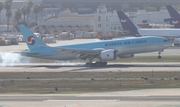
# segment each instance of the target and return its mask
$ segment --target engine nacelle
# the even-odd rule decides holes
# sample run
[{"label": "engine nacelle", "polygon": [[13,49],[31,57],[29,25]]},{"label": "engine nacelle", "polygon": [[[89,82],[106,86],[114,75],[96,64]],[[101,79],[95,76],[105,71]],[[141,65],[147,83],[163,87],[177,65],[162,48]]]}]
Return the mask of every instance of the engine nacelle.
[{"label": "engine nacelle", "polygon": [[134,57],[134,54],[126,54],[122,55],[118,55],[119,58],[129,58]]},{"label": "engine nacelle", "polygon": [[176,38],[175,40],[174,38],[174,45],[180,45],[180,38]]},{"label": "engine nacelle", "polygon": [[108,61],[117,59],[116,58],[116,51],[113,49],[110,49],[102,51],[100,56],[103,61]]}]

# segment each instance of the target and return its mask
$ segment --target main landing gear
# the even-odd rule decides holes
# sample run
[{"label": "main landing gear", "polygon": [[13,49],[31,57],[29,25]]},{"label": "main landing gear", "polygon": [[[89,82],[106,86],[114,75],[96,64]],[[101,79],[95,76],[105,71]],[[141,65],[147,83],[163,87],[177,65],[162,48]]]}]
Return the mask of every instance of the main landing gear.
[{"label": "main landing gear", "polygon": [[163,52],[163,50],[159,51],[158,52],[158,59],[161,59],[161,52]]},{"label": "main landing gear", "polygon": [[87,65],[85,66],[106,66],[107,64],[107,62],[99,62],[91,63],[93,62],[89,62],[85,64]]},{"label": "main landing gear", "polygon": [[99,66],[106,66],[107,64],[107,62],[104,62],[100,59],[98,59],[100,60],[94,63],[93,62],[94,57],[90,57],[89,60],[89,62],[88,62],[84,65],[92,67]]}]

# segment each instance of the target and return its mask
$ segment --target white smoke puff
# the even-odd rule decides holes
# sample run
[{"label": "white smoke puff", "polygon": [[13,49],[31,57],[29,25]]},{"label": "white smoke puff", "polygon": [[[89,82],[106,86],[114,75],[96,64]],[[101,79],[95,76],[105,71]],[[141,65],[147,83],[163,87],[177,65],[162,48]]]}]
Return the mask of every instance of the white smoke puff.
[{"label": "white smoke puff", "polygon": [[21,55],[19,54],[17,54],[9,52],[0,52],[0,66],[4,66],[2,67],[7,66],[15,66],[13,65],[17,64],[21,63]]},{"label": "white smoke puff", "polygon": [[95,39],[95,41],[102,41],[99,39]]},{"label": "white smoke puff", "polygon": [[61,65],[75,65],[69,61],[56,60],[55,59],[54,63],[59,63]]},{"label": "white smoke puff", "polygon": [[70,60],[66,61],[57,60],[53,62],[56,63],[60,63],[60,65],[83,65],[83,63],[81,63],[78,61],[68,61]]}]

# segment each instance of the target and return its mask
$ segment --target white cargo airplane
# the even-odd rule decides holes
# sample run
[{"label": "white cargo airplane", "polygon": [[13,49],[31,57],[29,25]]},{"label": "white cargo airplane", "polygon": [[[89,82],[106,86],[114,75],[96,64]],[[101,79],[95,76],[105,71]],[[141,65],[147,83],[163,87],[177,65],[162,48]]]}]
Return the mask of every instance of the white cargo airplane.
[{"label": "white cargo airplane", "polygon": [[128,30],[130,33],[130,34],[134,36],[139,35],[147,36],[150,35],[152,36],[153,35],[168,38],[166,39],[173,40],[173,42],[176,38],[180,38],[180,29],[166,28],[162,29],[146,28],[142,28],[142,29],[134,25],[131,20],[127,17],[123,11],[117,11],[118,16],[120,20],[122,26],[124,30]]},{"label": "white cargo airplane", "polygon": [[[75,44],[57,46],[53,47],[48,46],[43,42],[27,28],[23,25],[18,25],[19,29],[22,34],[25,41],[29,49],[24,51],[20,52],[22,56],[33,57],[45,59],[58,60],[62,60],[83,59],[87,59],[91,60],[85,65],[91,66],[102,65],[106,65],[107,63],[106,61],[116,60],[117,57],[122,58],[129,58],[134,56],[134,54],[141,53],[158,51],[159,53],[158,59],[162,57],[160,55],[162,50],[167,48],[172,45],[171,41],[165,38],[161,37],[152,36],[140,37],[136,37],[126,38],[111,40],[106,40],[91,42]],[[98,62],[94,63],[92,63],[92,62],[94,58],[98,58],[99,60]]]}]

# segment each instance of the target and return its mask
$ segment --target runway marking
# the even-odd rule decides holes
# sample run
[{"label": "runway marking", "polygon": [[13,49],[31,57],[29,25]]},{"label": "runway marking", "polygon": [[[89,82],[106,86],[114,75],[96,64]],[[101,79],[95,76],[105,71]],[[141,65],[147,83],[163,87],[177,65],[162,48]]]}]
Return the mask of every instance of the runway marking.
[{"label": "runway marking", "polygon": [[[149,97],[154,95],[150,95],[148,94],[146,95],[87,95],[89,96],[85,95],[78,95],[81,97]],[[108,92],[107,94],[109,94]],[[112,94],[114,94],[113,92]],[[160,94],[159,96],[161,96]],[[104,93],[103,92],[103,94],[104,94]],[[177,95],[177,94],[176,93],[176,95]]]},{"label": "runway marking", "polygon": [[94,101],[95,102],[96,101],[100,102],[99,101],[103,102],[106,101],[111,102],[120,101],[118,100],[45,100],[42,102],[58,102],[62,101],[60,102],[65,101],[69,101],[67,102],[72,101],[70,102],[79,101],[85,101],[89,102]]}]

